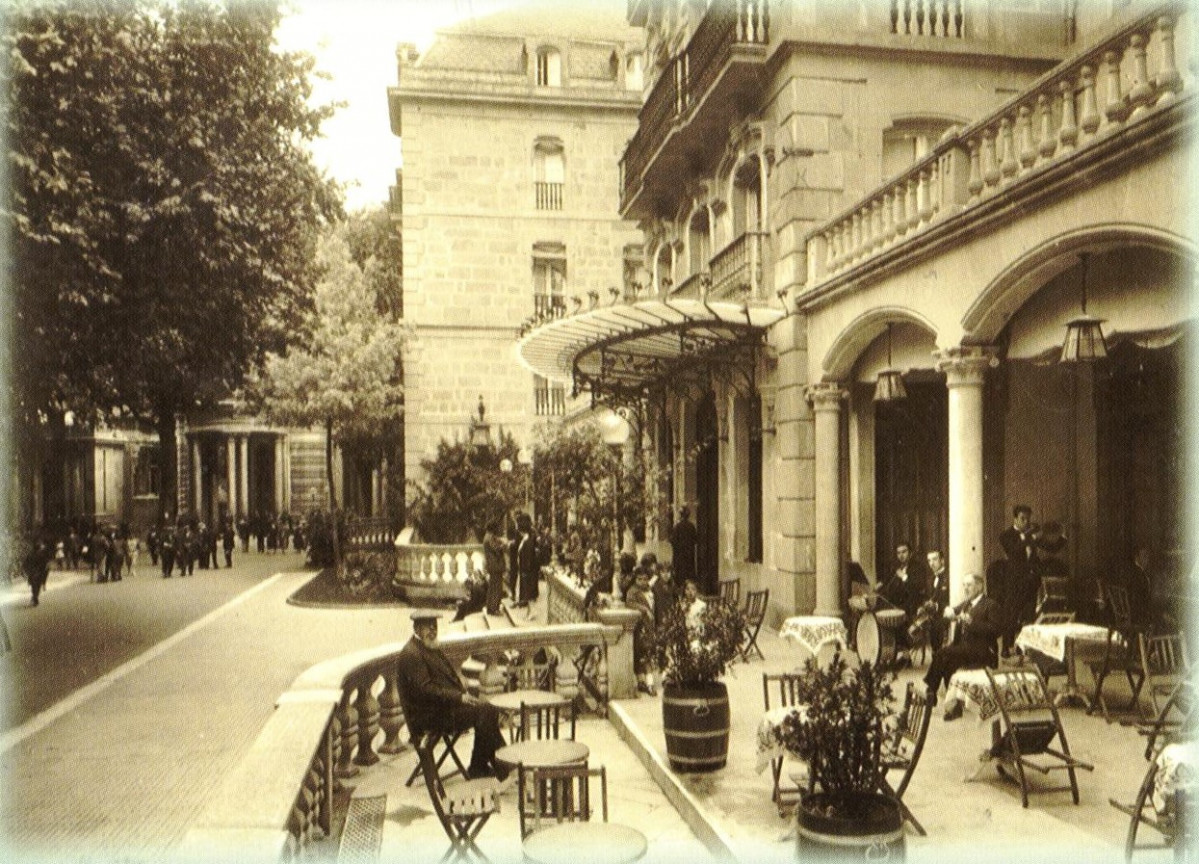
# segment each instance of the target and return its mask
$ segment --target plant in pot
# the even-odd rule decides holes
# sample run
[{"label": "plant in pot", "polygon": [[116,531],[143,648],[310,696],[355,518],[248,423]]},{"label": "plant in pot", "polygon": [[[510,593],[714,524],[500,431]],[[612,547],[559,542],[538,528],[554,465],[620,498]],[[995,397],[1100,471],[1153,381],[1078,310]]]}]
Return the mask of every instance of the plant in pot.
[{"label": "plant in pot", "polygon": [[730,715],[727,688],[719,679],[738,655],[744,632],[744,614],[738,609],[720,601],[688,607],[679,602],[666,610],[657,632],[656,649],[663,682],[663,725],[671,769],[681,772],[705,772],[723,768],[727,760]]},{"label": "plant in pot", "polygon": [[882,850],[903,856],[903,814],[896,799],[878,792],[883,746],[896,727],[892,687],[893,675],[866,661],[851,668],[839,651],[824,668],[809,659],[796,692],[799,709],[785,717],[777,734],[786,749],[809,765],[808,791],[802,796],[797,809],[798,839],[802,857],[811,849],[829,857],[862,858]]}]

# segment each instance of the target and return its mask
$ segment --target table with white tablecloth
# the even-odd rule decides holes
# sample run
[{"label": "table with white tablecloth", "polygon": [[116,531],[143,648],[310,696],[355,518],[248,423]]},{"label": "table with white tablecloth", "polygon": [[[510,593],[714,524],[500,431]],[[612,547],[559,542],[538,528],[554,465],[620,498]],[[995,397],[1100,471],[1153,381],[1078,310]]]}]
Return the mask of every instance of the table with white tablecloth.
[{"label": "table with white tablecloth", "polygon": [[[848,634],[842,619],[832,616],[795,616],[785,619],[779,633],[780,637],[796,642],[812,657],[824,662],[828,649],[835,648],[846,651]],[[822,649],[826,651],[825,657],[820,656]]]},{"label": "table with white tablecloth", "polygon": [[1091,703],[1090,697],[1078,687],[1076,672],[1076,666],[1079,659],[1085,662],[1101,660],[1106,652],[1109,636],[1109,628],[1090,624],[1070,622],[1057,624],[1030,624],[1023,627],[1016,638],[1015,646],[1025,652],[1035,651],[1065,664],[1067,676],[1065,689],[1056,697],[1059,704],[1076,699],[1089,709]]}]

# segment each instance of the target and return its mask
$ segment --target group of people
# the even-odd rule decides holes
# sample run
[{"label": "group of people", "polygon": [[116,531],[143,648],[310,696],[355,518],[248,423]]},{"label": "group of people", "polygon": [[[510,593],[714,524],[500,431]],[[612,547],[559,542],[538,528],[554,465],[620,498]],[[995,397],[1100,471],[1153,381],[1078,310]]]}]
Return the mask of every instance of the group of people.
[{"label": "group of people", "polygon": [[223,554],[226,568],[232,568],[232,558],[235,546],[235,531],[232,517],[227,517],[219,528],[209,526],[201,520],[182,520],[173,525],[167,520],[161,528],[151,529],[147,539],[147,546],[153,566],[161,566],[162,578],[172,578],[177,567],[180,576],[191,576],[197,566],[201,569],[218,569],[218,547]]}]

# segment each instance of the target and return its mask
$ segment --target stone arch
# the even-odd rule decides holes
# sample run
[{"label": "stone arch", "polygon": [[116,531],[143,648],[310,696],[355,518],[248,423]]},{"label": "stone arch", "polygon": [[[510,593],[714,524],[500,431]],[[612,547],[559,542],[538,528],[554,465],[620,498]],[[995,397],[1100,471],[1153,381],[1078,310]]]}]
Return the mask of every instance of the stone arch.
[{"label": "stone arch", "polygon": [[997,338],[1012,316],[1050,280],[1077,264],[1077,255],[1082,252],[1101,252],[1121,247],[1140,246],[1194,260],[1196,256],[1195,244],[1187,238],[1149,225],[1110,223],[1089,226],[1048,238],[996,274],[968,307],[962,319],[963,332],[968,335],[962,341],[977,344],[989,344]]},{"label": "stone arch", "polygon": [[879,336],[886,331],[886,324],[903,322],[914,324],[936,336],[936,327],[926,317],[908,308],[900,306],[881,306],[866,311],[849,323],[832,342],[822,361],[822,381],[843,381],[851,375],[856,361],[863,351]]}]

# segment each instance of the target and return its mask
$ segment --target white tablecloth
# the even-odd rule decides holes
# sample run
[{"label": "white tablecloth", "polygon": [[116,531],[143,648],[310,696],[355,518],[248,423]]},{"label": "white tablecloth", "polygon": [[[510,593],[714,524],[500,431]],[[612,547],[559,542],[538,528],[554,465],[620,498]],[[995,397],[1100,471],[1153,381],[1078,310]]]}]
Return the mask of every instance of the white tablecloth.
[{"label": "white tablecloth", "polygon": [[1107,627],[1071,622],[1058,624],[1032,624],[1022,627],[1016,639],[1016,646],[1025,651],[1034,650],[1061,662],[1066,660],[1069,642],[1074,642],[1075,659],[1085,659],[1096,654],[1101,658],[1107,642],[1109,631]]},{"label": "white tablecloth", "polygon": [[759,774],[768,766],[773,759],[783,757],[786,752],[780,737],[780,733],[784,718],[794,713],[802,720],[805,716],[803,706],[785,706],[771,709],[765,712],[757,730],[757,740],[755,768]]},{"label": "white tablecloth", "polygon": [[1189,797],[1194,795],[1199,778],[1196,773],[1196,766],[1199,766],[1199,745],[1194,742],[1171,743],[1163,748],[1156,759],[1157,765],[1152,796],[1153,807],[1160,814],[1169,814],[1173,811],[1175,792],[1182,789]]},{"label": "white tablecloth", "polygon": [[794,616],[784,620],[779,636],[797,641],[815,657],[821,648],[829,642],[836,642],[844,650],[847,644],[847,631],[844,624],[840,618],[829,616]]}]

